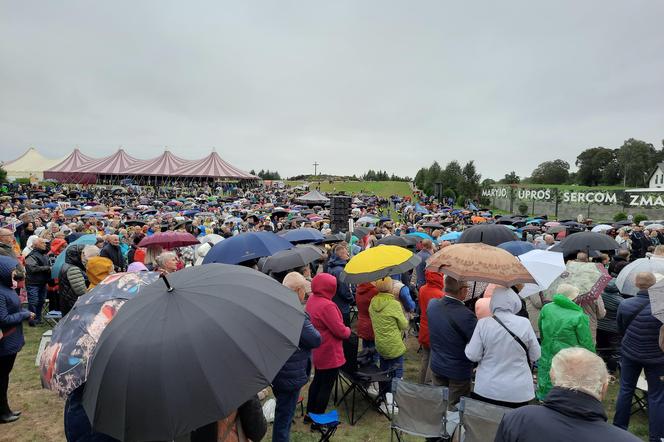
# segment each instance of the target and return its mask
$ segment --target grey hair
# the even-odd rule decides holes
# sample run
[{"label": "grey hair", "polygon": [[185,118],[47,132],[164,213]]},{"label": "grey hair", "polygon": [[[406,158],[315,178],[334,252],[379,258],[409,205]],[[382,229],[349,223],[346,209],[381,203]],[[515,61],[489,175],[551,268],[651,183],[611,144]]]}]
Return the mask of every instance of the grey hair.
[{"label": "grey hair", "polygon": [[93,245],[89,245],[85,246],[82,252],[82,253],[86,260],[96,256],[100,255],[100,249],[97,247]]},{"label": "grey hair", "polygon": [[553,358],[550,371],[550,375],[554,386],[583,392],[591,395],[600,400],[605,386],[609,380],[609,375],[604,361],[597,355],[581,347],[571,347],[559,351]]},{"label": "grey hair", "polygon": [[156,257],[156,263],[159,268],[163,267],[166,261],[171,258],[176,257],[177,257],[177,253],[170,251],[165,251],[161,253]]}]

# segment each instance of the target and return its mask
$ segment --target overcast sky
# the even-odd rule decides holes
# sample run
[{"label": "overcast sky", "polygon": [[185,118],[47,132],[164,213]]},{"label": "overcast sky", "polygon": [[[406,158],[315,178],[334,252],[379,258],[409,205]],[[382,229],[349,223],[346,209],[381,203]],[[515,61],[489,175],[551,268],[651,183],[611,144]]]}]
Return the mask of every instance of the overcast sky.
[{"label": "overcast sky", "polygon": [[32,145],[48,156],[65,156],[77,145],[88,155],[103,157],[121,146],[138,158],[156,157],[167,145],[173,153],[186,158],[204,157],[213,147],[228,161],[242,169],[277,169],[283,176],[312,172],[316,160],[324,173],[360,174],[371,168],[413,176],[420,167],[439,162],[474,160],[483,177],[500,177],[511,170],[527,176],[539,162],[560,157],[572,163],[579,151],[593,146],[618,147],[629,137],[641,138],[660,147],[664,132],[664,0],[511,1],[479,1],[475,2],[362,0],[231,2],[213,1],[85,1],[0,0],[0,160],[11,160]]}]

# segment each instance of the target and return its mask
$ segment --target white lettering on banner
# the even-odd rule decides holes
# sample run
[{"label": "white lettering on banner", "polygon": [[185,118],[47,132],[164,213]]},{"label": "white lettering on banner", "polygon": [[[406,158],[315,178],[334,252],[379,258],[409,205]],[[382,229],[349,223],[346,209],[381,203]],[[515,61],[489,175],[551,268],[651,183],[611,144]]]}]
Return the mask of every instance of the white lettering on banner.
[{"label": "white lettering on banner", "polygon": [[486,189],[482,191],[482,196],[489,197],[499,197],[506,198],[507,196],[507,189],[505,188],[493,188],[489,189]]},{"label": "white lettering on banner", "polygon": [[651,195],[647,196],[641,195],[631,195],[630,206],[664,206],[664,201],[661,196],[655,197]]},{"label": "white lettering on banner", "polygon": [[[522,200],[547,201],[554,199],[556,195],[560,195],[560,201],[564,203],[593,204],[619,204],[618,193],[620,193],[622,202],[623,192],[607,192],[608,191],[594,192],[568,191],[560,192],[555,189],[532,189],[520,188],[512,193],[508,188],[491,188],[482,191],[482,196],[488,197],[507,198],[511,195],[515,198]],[[664,207],[664,195],[640,194],[635,194],[627,193],[626,195],[629,199],[629,206],[654,207]]]}]

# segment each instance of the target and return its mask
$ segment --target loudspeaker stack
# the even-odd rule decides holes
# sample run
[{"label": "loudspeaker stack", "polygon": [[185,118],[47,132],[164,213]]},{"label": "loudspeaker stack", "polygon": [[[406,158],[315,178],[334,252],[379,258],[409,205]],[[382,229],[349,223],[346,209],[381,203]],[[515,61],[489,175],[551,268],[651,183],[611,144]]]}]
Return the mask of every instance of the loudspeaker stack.
[{"label": "loudspeaker stack", "polygon": [[348,231],[348,220],[351,214],[351,208],[352,198],[348,196],[330,196],[330,219],[332,232],[335,233]]}]

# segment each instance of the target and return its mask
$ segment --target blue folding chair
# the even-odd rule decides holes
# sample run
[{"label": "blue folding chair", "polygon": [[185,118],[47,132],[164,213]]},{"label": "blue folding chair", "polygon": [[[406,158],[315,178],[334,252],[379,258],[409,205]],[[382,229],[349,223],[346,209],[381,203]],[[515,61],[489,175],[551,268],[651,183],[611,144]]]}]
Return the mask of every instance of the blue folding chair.
[{"label": "blue folding chair", "polygon": [[337,410],[333,410],[324,414],[320,414],[308,413],[308,415],[316,426],[316,429],[321,433],[321,437],[318,442],[325,442],[330,441],[332,435],[336,432],[337,428],[340,423],[338,414]]}]

